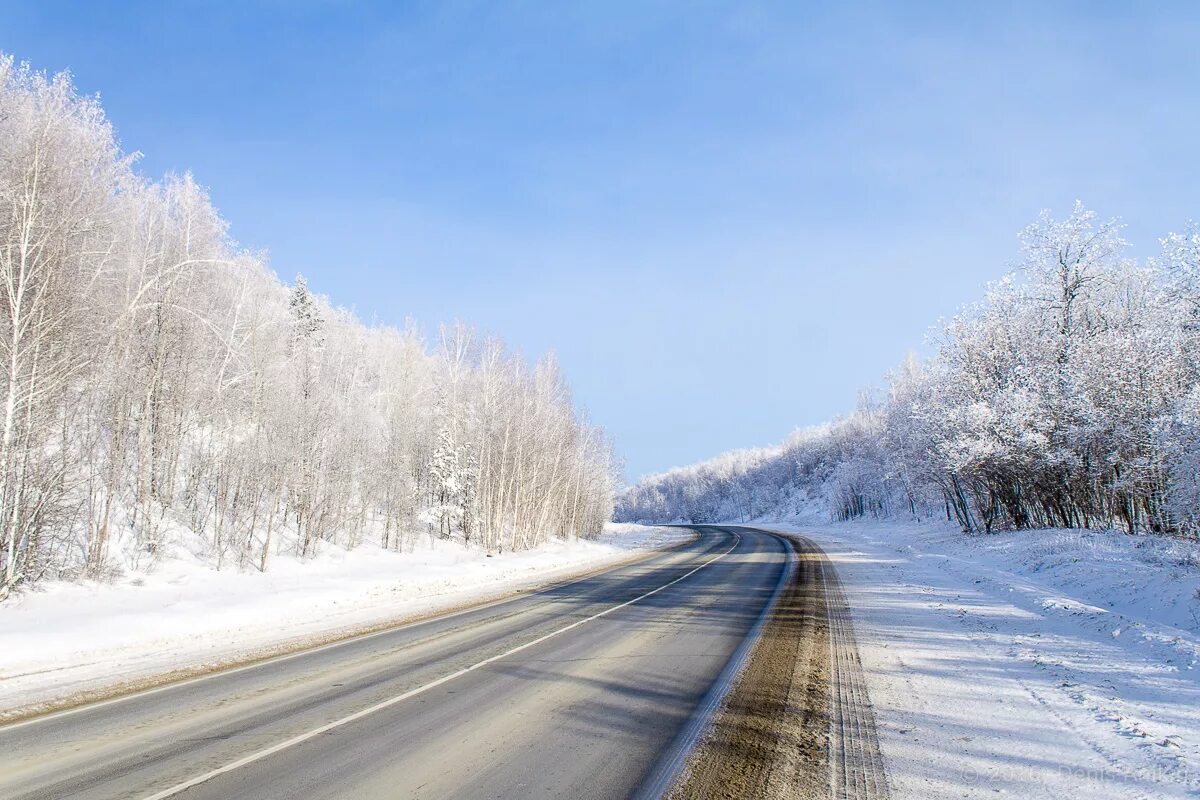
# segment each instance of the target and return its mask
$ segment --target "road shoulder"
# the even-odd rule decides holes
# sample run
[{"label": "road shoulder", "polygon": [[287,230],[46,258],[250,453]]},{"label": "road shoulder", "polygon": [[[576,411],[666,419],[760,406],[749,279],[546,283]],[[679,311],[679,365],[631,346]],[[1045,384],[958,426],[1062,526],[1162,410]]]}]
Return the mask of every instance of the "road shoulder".
[{"label": "road shoulder", "polygon": [[[1034,800],[1060,798],[1190,797],[1200,786],[1196,755],[1200,740],[1200,671],[1192,654],[1196,635],[1161,623],[1171,612],[1164,601],[1159,614],[1136,617],[1136,603],[1154,613],[1139,584],[1145,573],[1127,550],[1139,544],[1117,534],[1110,546],[1099,533],[1025,531],[973,540],[951,531],[881,521],[796,527],[821,543],[839,572],[852,612],[893,797],[926,800],[1012,796]],[[1100,547],[1123,547],[1124,558],[1105,562]]]},{"label": "road shoulder", "polygon": [[838,797],[885,798],[887,787],[849,617],[832,566],[819,547],[803,537],[788,536],[798,564],[791,585],[781,594],[748,660],[669,795],[676,800],[699,797],[816,799],[829,797],[835,789]]}]

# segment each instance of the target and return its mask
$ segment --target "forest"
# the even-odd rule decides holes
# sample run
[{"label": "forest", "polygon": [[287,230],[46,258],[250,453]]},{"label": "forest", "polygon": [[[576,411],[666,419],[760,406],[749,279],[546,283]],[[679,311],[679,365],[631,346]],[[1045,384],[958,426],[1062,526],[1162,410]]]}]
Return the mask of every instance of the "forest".
[{"label": "forest", "polygon": [[239,249],[205,192],[189,174],[150,181],[136,172],[136,156],[122,151],[97,99],[79,95],[68,75],[48,76],[0,54],[0,534],[0,597],[44,579],[102,578],[130,569],[144,569],[179,547],[219,568],[266,569],[277,551],[310,557],[326,543],[349,548],[368,540],[390,549],[412,548],[419,537],[451,539],[496,551],[529,548],[552,536],[590,536],[612,516],[615,480],[609,439],[577,409],[553,357],[531,364],[463,325],[444,327],[430,344],[415,327],[369,326],[312,291],[302,276],[284,285],[261,255]]},{"label": "forest", "polygon": [[1065,220],[1044,214],[1022,233],[1020,267],[988,288],[983,300],[962,310],[932,335],[932,355],[924,360],[911,356],[888,376],[882,389],[863,392],[854,411],[827,424],[797,431],[780,446],[725,454],[706,462],[643,478],[619,499],[617,519],[644,522],[742,520],[796,516],[816,509],[834,519],[905,514],[922,519],[939,515],[969,532],[1037,528],[1094,528],[1195,537],[1200,522],[1200,227],[1163,237],[1159,255],[1140,261],[1131,257],[1118,220],[1103,221],[1079,204]]}]

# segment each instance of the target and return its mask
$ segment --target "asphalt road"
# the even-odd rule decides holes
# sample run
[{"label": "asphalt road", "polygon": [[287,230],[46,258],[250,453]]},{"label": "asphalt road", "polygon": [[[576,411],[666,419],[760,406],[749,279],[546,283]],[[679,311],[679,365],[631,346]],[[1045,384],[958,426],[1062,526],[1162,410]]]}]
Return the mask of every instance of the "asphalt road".
[{"label": "asphalt road", "polygon": [[697,731],[696,721],[723,690],[722,677],[790,569],[788,546],[769,534],[742,529],[701,528],[697,539],[642,560],[576,582],[285,658],[0,728],[0,797],[7,798],[464,798],[615,798],[656,794]]}]

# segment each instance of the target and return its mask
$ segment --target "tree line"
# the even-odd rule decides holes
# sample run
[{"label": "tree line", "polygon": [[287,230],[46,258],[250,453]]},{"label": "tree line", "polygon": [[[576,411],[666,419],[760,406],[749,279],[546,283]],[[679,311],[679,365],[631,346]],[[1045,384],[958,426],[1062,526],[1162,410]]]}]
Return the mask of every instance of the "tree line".
[{"label": "tree line", "polygon": [[204,192],[189,175],[149,181],[134,171],[134,156],[122,152],[97,99],[78,95],[67,75],[48,76],[0,54],[0,599],[18,586],[49,578],[103,577],[123,568],[142,568],[182,546],[215,565],[264,569],[281,548],[309,557],[326,541],[350,548],[370,538],[389,549],[411,548],[419,535],[449,538],[495,550],[529,548],[551,535],[592,535],[611,517],[615,483],[607,437],[578,411],[552,357],[532,365],[462,325],[444,328],[431,347],[414,327],[369,326],[311,291],[302,277],[284,286],[259,255],[239,250]]},{"label": "tree line", "polygon": [[742,519],[798,513],[818,502],[835,519],[896,514],[943,515],[967,532],[1046,527],[1099,528],[1195,536],[1200,527],[1200,228],[1164,237],[1159,256],[1139,261],[1131,258],[1118,221],[1102,221],[1079,204],[1065,220],[1045,214],[1023,232],[1020,268],[989,287],[982,301],[964,309],[933,335],[934,355],[922,361],[912,356],[887,377],[885,389],[863,393],[855,411],[826,425],[797,432],[779,447],[736,453],[643,479],[619,500],[618,519],[646,521]]}]

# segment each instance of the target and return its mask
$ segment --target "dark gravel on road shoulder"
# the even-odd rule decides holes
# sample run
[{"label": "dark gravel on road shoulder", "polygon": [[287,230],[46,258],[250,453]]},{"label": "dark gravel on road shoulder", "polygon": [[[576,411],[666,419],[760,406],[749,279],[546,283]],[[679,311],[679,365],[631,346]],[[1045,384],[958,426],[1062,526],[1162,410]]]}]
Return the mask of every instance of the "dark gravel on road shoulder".
[{"label": "dark gravel on road shoulder", "polygon": [[830,797],[881,800],[889,795],[875,732],[875,726],[845,598],[831,564],[821,548],[805,537],[787,536],[798,562],[794,581],[780,597],[749,660],[670,793],[671,800],[698,798],[788,798],[799,800]]}]

